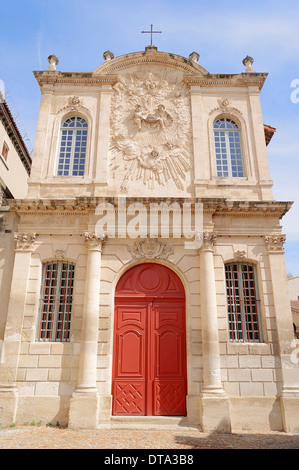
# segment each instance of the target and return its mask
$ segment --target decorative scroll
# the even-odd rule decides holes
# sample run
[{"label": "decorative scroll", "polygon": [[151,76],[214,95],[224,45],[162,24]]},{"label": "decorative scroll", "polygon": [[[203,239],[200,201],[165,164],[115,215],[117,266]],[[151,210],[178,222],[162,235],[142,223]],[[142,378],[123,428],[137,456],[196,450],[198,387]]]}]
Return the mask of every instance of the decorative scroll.
[{"label": "decorative scroll", "polygon": [[65,258],[65,250],[57,249],[56,251],[55,249],[54,257],[58,259],[62,259]]},{"label": "decorative scroll", "polygon": [[238,250],[234,252],[234,259],[237,261],[242,261],[246,259],[246,251],[244,250]]},{"label": "decorative scroll", "polygon": [[76,112],[76,111],[84,113],[89,110],[82,104],[82,99],[77,96],[72,96],[74,97],[69,97],[68,102],[68,104],[61,108],[57,111],[57,114],[63,111],[72,111]]},{"label": "decorative scroll", "polygon": [[174,253],[173,248],[166,243],[158,240],[155,238],[148,238],[141,241],[136,241],[133,245],[128,247],[131,254],[134,259],[167,259],[170,255]]}]

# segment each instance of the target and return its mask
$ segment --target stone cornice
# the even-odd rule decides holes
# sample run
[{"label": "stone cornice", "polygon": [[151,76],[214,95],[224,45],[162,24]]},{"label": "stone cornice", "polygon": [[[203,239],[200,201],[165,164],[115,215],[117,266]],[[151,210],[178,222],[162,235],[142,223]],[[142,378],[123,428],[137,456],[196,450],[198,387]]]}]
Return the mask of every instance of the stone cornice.
[{"label": "stone cornice", "polygon": [[214,86],[219,87],[225,87],[229,86],[240,87],[257,86],[261,90],[268,74],[266,73],[243,73],[239,74],[210,74],[203,76],[185,76],[184,79],[185,83],[190,87],[195,86],[210,87]]},{"label": "stone cornice", "polygon": [[99,204],[111,204],[117,209],[120,201],[125,201],[126,206],[136,203],[141,203],[148,207],[152,203],[158,204],[165,203],[169,206],[175,203],[181,206],[184,204],[190,204],[192,210],[195,210],[195,204],[203,204],[203,212],[208,213],[214,216],[263,217],[277,217],[282,218],[289,210],[293,203],[281,201],[233,201],[222,198],[208,198],[204,199],[198,198],[150,198],[130,197],[121,199],[110,197],[79,197],[72,199],[39,199],[7,200],[11,210],[21,215],[34,213],[47,214],[51,213],[62,214],[89,214],[94,211]]},{"label": "stone cornice", "polygon": [[95,75],[89,72],[85,73],[77,72],[70,72],[48,71],[33,71],[34,75],[41,88],[44,85],[49,85],[61,84],[75,86],[88,86],[113,85],[117,83],[118,79],[117,75]]}]

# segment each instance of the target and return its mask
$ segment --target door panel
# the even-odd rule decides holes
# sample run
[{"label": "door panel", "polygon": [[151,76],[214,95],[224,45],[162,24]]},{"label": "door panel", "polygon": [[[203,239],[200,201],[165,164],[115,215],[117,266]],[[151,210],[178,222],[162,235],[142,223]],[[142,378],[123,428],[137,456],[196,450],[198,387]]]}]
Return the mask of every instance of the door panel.
[{"label": "door panel", "polygon": [[155,328],[153,333],[154,339],[154,351],[153,406],[154,414],[159,415],[185,415],[186,411],[185,401],[186,393],[186,376],[185,331],[184,305],[172,302],[153,302],[153,311],[155,315]]},{"label": "door panel", "polygon": [[148,308],[146,304],[139,304],[135,305],[116,305],[115,317],[116,326],[114,338],[114,369],[113,394],[114,398],[113,405],[113,414],[145,414],[146,358],[146,321],[147,317],[146,312]]},{"label": "door panel", "polygon": [[[112,391],[113,397],[113,415],[186,415],[186,341],[185,318],[185,301],[183,289],[180,281],[174,273],[164,266],[152,264],[137,265],[129,275],[125,273],[125,279],[120,280],[121,287],[116,298],[114,338]],[[136,286],[141,286],[146,291],[141,300],[141,293],[132,293]],[[152,295],[148,297],[149,292],[154,295],[156,289],[158,296]],[[135,279],[133,284],[129,279]],[[131,286],[129,293],[127,286]],[[140,277],[136,277],[139,271]]]}]

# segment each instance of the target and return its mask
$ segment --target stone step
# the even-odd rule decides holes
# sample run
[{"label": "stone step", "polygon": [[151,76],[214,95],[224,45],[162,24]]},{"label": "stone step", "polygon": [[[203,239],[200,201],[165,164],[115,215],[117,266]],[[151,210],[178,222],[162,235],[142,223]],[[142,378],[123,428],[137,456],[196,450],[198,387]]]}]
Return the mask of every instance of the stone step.
[{"label": "stone step", "polygon": [[109,422],[99,424],[97,427],[99,429],[132,429],[130,430],[139,429],[167,429],[172,430],[176,429],[184,431],[184,429],[189,430],[192,428],[198,429],[200,427],[196,425],[188,423],[188,419],[186,417],[158,416],[112,416]]}]

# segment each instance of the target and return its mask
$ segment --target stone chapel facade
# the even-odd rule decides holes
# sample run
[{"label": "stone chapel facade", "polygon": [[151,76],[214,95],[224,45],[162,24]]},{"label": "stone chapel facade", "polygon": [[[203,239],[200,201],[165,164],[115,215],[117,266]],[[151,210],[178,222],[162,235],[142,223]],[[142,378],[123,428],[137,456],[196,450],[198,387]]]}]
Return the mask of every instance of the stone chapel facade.
[{"label": "stone chapel facade", "polygon": [[110,50],[104,54],[105,62],[92,73],[69,73],[57,71],[58,58],[50,56],[48,70],[34,73],[42,93],[34,153],[27,198],[9,201],[10,210],[19,220],[15,238],[14,265],[7,309],[1,310],[0,421],[5,424],[39,421],[67,424],[76,428],[94,428],[120,422],[135,426],[138,419],[146,423],[181,423],[198,426],[204,431],[267,430],[299,432],[299,373],[289,300],[280,221],[292,204],[273,200],[260,100],[260,94],[267,74],[253,72],[251,58],[244,60],[245,72],[237,74],[211,74],[198,64],[199,54],[193,53],[187,58],[159,51],[150,45],[143,51],[114,58]]}]

